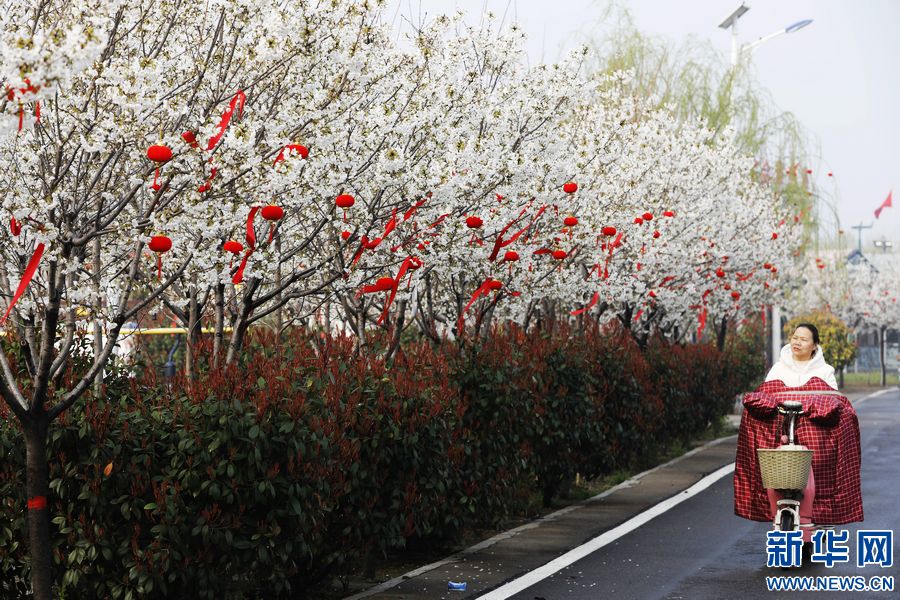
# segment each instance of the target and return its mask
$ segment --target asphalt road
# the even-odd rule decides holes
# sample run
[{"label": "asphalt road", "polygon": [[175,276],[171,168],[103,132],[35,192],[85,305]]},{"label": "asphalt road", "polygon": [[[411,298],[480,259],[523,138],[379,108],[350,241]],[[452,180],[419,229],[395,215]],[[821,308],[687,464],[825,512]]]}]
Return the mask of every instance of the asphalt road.
[{"label": "asphalt road", "polygon": [[[594,600],[599,598],[634,599],[745,599],[781,597],[816,598],[900,598],[900,541],[900,399],[900,390],[895,389],[857,405],[862,437],[862,488],[866,522],[837,527],[850,530],[851,563],[838,563],[830,569],[821,564],[810,564],[798,569],[784,570],[766,567],[766,524],[747,521],[734,516],[731,476],[726,476],[709,488],[614,542],[512,597],[516,600]],[[894,576],[894,592],[770,592],[766,584],[766,576]],[[855,566],[856,530],[861,529],[893,529],[894,565],[888,569],[870,565],[860,569]]]}]

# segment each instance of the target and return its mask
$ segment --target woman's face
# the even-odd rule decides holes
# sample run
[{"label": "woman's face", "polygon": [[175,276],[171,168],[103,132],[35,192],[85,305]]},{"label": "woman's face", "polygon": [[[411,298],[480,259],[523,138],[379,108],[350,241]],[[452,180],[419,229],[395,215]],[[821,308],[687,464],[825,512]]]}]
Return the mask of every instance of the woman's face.
[{"label": "woman's face", "polygon": [[797,360],[804,361],[809,360],[816,345],[813,340],[813,335],[811,331],[804,327],[798,327],[794,332],[790,340],[790,342],[793,358]]}]

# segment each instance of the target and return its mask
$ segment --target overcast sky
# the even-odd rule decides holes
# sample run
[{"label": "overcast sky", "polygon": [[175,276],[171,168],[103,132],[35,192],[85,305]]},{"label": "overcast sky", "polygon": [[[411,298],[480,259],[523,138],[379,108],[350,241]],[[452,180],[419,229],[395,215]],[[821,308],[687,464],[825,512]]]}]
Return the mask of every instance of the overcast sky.
[{"label": "overcast sky", "polygon": [[[814,19],[813,24],[793,34],[780,36],[761,45],[751,56],[757,80],[768,91],[778,110],[793,112],[814,139],[819,155],[812,165],[823,193],[837,206],[839,221],[856,246],[856,231],[849,226],[874,224],[874,228],[863,232],[864,251],[873,251],[872,240],[885,238],[900,246],[900,197],[876,220],[873,213],[892,189],[900,195],[900,153],[896,150],[900,129],[900,35],[896,34],[900,17],[900,0],[747,0],[750,10],[739,21],[739,42],[751,42],[802,19]],[[405,17],[415,21],[462,9],[475,24],[486,9],[519,24],[527,34],[530,62],[549,62],[610,25],[599,20],[607,3],[594,0],[392,0],[385,16],[400,27]],[[681,45],[690,36],[709,42],[728,60],[732,35],[717,26],[740,4],[740,0],[624,0],[620,3],[629,9],[639,31]]]}]

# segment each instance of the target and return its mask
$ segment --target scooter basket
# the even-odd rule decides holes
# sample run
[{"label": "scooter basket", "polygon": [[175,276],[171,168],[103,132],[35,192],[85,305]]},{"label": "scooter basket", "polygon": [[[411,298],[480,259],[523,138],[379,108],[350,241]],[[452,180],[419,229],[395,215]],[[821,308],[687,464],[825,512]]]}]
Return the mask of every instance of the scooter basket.
[{"label": "scooter basket", "polygon": [[764,488],[786,490],[802,490],[806,488],[812,461],[813,451],[801,445],[784,445],[775,449],[766,449],[758,448],[757,452],[763,484]]}]

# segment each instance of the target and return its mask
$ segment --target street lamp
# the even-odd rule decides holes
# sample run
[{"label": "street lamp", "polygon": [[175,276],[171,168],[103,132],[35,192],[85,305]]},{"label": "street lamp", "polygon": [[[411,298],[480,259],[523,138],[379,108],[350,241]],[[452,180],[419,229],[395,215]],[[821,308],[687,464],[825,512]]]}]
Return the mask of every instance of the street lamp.
[{"label": "street lamp", "polygon": [[739,46],[737,39],[737,22],[739,18],[749,11],[749,7],[742,3],[736,10],[719,25],[720,28],[727,29],[731,29],[732,37],[732,43],[731,62],[732,66],[736,66],[744,53],[751,53],[759,46],[765,42],[781,35],[796,32],[812,23],[813,19],[805,19],[794,23],[782,29],[760,38],[754,42],[745,44]]},{"label": "street lamp", "polygon": [[[749,10],[749,6],[743,3],[718,26],[723,29],[731,29],[732,41],[731,58],[732,76],[736,75],[735,70],[744,54],[750,54],[759,46],[765,42],[783,34],[796,32],[812,23],[811,19],[799,21],[750,43],[739,46],[737,36],[737,22]],[[776,304],[771,304],[771,321],[772,325],[771,336],[771,355],[773,364],[777,362],[781,347],[781,320],[780,307]]]},{"label": "street lamp", "polygon": [[893,245],[892,241],[883,239],[881,240],[874,240],[873,244],[877,248],[881,248],[885,254]]}]

